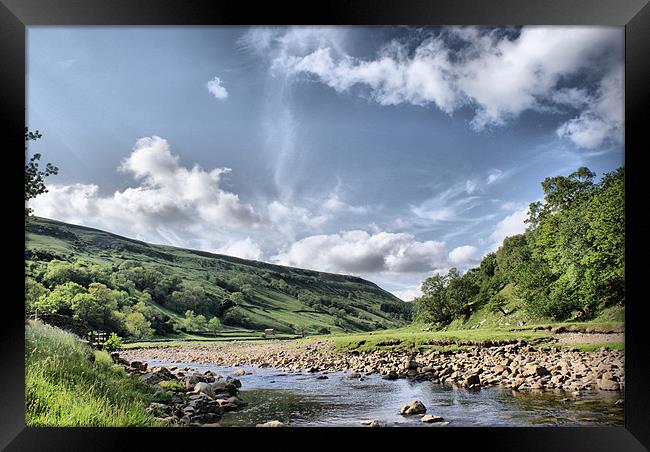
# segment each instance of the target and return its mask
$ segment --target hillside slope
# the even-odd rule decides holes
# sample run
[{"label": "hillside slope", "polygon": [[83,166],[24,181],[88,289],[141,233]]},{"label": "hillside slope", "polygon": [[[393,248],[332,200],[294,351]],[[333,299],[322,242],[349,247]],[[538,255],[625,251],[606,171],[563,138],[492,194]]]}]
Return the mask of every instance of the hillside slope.
[{"label": "hillside slope", "polygon": [[269,327],[289,334],[303,329],[308,332],[343,331],[365,331],[403,326],[408,322],[409,305],[370,282],[357,277],[319,272],[276,265],[199,251],[150,244],[94,229],[41,218],[33,218],[26,225],[26,265],[28,274],[43,276],[49,263],[58,261],[81,262],[102,267],[109,276],[136,268],[154,272],[172,280],[161,293],[158,287],[141,286],[127,290],[131,294],[141,291],[151,295],[146,301],[159,312],[177,324],[184,316],[188,305],[187,294],[196,294],[191,305],[193,310],[206,316],[220,318],[222,331],[261,330]]}]

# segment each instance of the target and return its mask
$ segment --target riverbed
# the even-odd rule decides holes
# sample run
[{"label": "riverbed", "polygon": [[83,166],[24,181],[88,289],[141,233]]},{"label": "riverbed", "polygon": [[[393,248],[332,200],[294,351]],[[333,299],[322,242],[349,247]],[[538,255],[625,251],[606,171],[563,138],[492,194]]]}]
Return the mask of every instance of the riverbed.
[{"label": "riverbed", "polygon": [[[240,397],[249,404],[242,410],[226,414],[220,422],[221,426],[250,426],[276,420],[291,426],[360,426],[363,421],[378,420],[382,425],[435,428],[461,426],[619,426],[624,425],[624,406],[614,404],[623,396],[620,392],[609,392],[594,390],[573,394],[567,391],[516,391],[498,386],[471,390],[451,385],[404,379],[386,380],[377,374],[350,379],[350,372],[323,372],[285,371],[271,367],[258,368],[245,365],[228,367],[190,362],[167,361],[148,359],[149,366],[168,366],[187,367],[202,372],[209,370],[221,375],[239,378],[241,382]],[[443,423],[426,424],[420,421],[421,416],[403,416],[399,414],[400,407],[412,400],[421,400],[427,408],[426,414],[444,417]],[[246,375],[235,374],[236,370],[251,372]]]}]

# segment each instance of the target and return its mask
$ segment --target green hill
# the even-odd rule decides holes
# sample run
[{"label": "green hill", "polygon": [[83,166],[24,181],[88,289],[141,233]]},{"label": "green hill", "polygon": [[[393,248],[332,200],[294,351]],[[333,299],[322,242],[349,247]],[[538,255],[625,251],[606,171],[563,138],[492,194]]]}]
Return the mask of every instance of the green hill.
[{"label": "green hill", "polygon": [[[157,336],[173,332],[180,333],[209,333],[236,336],[241,333],[273,328],[282,333],[363,331],[404,326],[410,319],[410,305],[368,281],[352,276],[333,274],[282,266],[193,250],[150,244],[94,229],[41,218],[32,218],[26,224],[26,270],[31,280],[27,298],[27,308],[41,306],[41,310],[78,318],[83,316],[83,308],[91,303],[91,295],[97,300],[110,298],[114,315],[89,317],[96,325],[119,331],[114,325],[121,323],[124,334],[145,337],[146,327],[139,319],[138,312],[142,312]],[[185,317],[187,310],[210,321],[210,327],[200,321],[193,326]]]}]

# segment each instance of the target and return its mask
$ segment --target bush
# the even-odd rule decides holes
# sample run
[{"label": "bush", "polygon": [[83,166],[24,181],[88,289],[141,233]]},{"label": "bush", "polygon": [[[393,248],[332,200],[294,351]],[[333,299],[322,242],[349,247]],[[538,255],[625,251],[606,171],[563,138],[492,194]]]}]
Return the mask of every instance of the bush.
[{"label": "bush", "polygon": [[104,343],[102,348],[106,351],[110,351],[109,352],[122,348],[123,345],[122,338],[119,336],[114,332],[112,332]]}]

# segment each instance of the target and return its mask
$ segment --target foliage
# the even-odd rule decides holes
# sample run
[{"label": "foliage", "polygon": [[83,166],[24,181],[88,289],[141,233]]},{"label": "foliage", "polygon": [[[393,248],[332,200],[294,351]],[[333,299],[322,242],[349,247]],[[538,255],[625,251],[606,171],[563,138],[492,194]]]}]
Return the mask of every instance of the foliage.
[{"label": "foliage", "polygon": [[109,352],[122,348],[123,345],[122,338],[115,333],[116,332],[111,332],[107,339],[102,345],[103,349]]},{"label": "foliage", "polygon": [[[25,203],[37,196],[48,191],[44,182],[45,177],[58,174],[58,168],[49,163],[46,164],[45,170],[39,169],[39,162],[41,157],[41,153],[35,153],[28,161],[28,153],[27,142],[40,139],[42,136],[38,130],[31,132],[25,126],[25,140],[26,144],[25,149]],[[25,216],[28,217],[31,213],[31,209],[25,206]]]},{"label": "foliage", "polygon": [[[293,325],[301,325],[313,334],[323,327],[333,331],[363,331],[405,325],[410,318],[410,306],[370,282],[351,276],[329,274],[250,261],[202,252],[149,244],[84,227],[71,225],[52,220],[33,218],[26,226],[27,243],[25,268],[28,277],[51,293],[67,283],[76,283],[77,292],[59,298],[49,310],[64,316],[74,316],[90,328],[111,331],[127,339],[134,338],[133,334],[148,334],[147,326],[135,312],[142,314],[157,337],[173,334],[187,335],[179,330],[187,330],[185,314],[188,310],[206,319],[206,325],[192,325],[191,332],[201,335],[232,331],[248,334],[272,327],[279,333],[293,333]],[[27,311],[33,311],[35,301],[45,294],[35,292],[36,285],[30,283]],[[105,294],[111,313],[106,312],[97,302],[97,296]],[[107,289],[88,295],[89,287],[96,282]],[[73,310],[72,301],[77,294],[85,294],[78,297]]]},{"label": "foliage", "polygon": [[625,297],[624,260],[625,228],[624,167],[604,175],[599,183],[594,182],[595,174],[583,166],[566,177],[560,175],[543,180],[544,200],[530,204],[525,233],[506,238],[497,252],[488,254],[477,268],[471,269],[461,276],[454,268],[445,275],[435,275],[426,279],[422,285],[423,296],[414,301],[416,319],[426,323],[449,324],[452,320],[468,315],[476,308],[487,305],[491,312],[504,312],[505,300],[499,298],[500,291],[508,284],[512,284],[526,311],[534,318],[560,320],[571,318],[585,320],[595,316],[606,307],[616,305],[623,306]]}]

